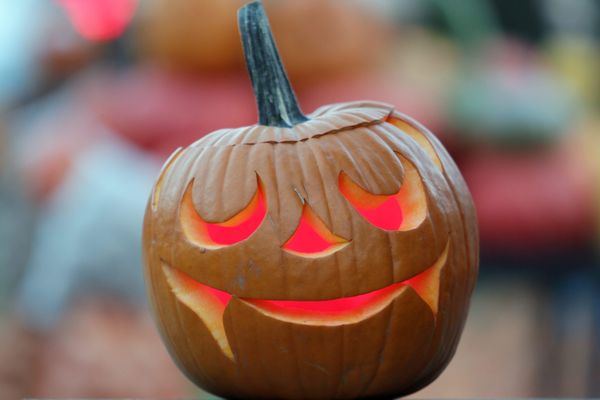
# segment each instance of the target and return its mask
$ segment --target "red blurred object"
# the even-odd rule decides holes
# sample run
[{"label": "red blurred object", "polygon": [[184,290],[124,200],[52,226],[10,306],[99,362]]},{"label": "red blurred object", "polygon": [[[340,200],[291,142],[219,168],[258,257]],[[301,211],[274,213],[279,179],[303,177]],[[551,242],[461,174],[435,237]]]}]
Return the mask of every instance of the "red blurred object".
[{"label": "red blurred object", "polygon": [[92,92],[98,117],[113,130],[143,149],[162,155],[168,155],[178,147],[188,145],[214,130],[230,127],[236,127],[254,124],[257,119],[251,87],[244,73],[220,76],[190,77],[157,68],[146,67],[131,70],[119,75],[108,75],[106,79],[95,82]]},{"label": "red blurred object", "polygon": [[121,35],[133,17],[137,4],[137,0],[56,0],[66,11],[72,24],[79,34],[88,39],[96,41],[105,41],[114,39]]},{"label": "red blurred object", "polygon": [[574,155],[562,148],[534,153],[505,153],[482,151],[469,158],[461,168],[473,196],[477,208],[482,242],[489,248],[500,250],[535,251],[545,248],[563,248],[576,247],[592,237],[594,226],[593,195],[589,184],[590,178],[584,167]]},{"label": "red blurred object", "polygon": [[[105,80],[98,80],[91,91],[95,97],[95,108],[100,119],[113,130],[144,149],[163,155],[168,155],[178,147],[188,145],[214,130],[256,124],[257,117],[252,90],[245,71],[216,75],[187,75],[157,67],[146,66],[136,68],[120,74],[109,74]],[[326,81],[318,85],[302,87],[297,93],[302,108],[307,114],[325,104],[362,99],[369,99],[388,102],[403,112],[419,120],[427,121],[428,127],[438,134],[441,130],[441,100],[407,87],[391,77],[385,78],[374,73],[365,75],[350,75],[339,79]]]}]

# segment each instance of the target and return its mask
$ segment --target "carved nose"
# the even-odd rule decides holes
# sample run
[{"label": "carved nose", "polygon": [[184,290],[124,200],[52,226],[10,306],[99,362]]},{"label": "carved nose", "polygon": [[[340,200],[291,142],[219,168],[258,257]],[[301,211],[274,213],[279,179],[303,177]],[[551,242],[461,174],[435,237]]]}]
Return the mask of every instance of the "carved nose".
[{"label": "carved nose", "polygon": [[330,231],[314,212],[306,202],[304,205],[299,223],[295,231],[288,241],[281,246],[285,251],[299,256],[311,258],[316,258],[330,255],[348,245],[350,241],[336,235]]}]

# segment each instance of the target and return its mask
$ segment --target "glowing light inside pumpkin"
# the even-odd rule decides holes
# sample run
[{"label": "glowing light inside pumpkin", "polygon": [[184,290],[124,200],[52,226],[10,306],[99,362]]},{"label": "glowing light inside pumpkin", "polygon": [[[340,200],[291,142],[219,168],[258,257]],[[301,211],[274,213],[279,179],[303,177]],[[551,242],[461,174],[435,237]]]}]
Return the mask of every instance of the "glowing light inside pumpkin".
[{"label": "glowing light inside pumpkin", "polygon": [[350,312],[356,311],[368,306],[379,299],[386,296],[405,284],[403,281],[399,283],[393,284],[378,290],[355,296],[339,298],[330,300],[312,301],[264,300],[251,300],[251,303],[265,309],[273,311],[276,310],[290,314],[300,314],[309,313],[324,314],[333,316]]},{"label": "glowing light inside pumpkin", "polygon": [[[226,306],[230,300],[232,296],[228,293],[200,283],[195,281],[194,281],[197,286],[197,290],[202,290],[213,297],[221,303]],[[190,279],[192,278],[187,278]]]},{"label": "glowing light inside pumpkin", "polygon": [[181,206],[180,219],[184,232],[190,241],[204,248],[215,249],[241,242],[251,236],[259,227],[266,216],[267,206],[262,185],[257,177],[257,191],[251,200],[245,208],[234,216],[226,221],[217,223],[211,223],[205,222],[195,209],[192,197],[192,182],[188,187],[183,197]]},{"label": "glowing light inside pumpkin", "polygon": [[[409,281],[405,281],[387,286],[381,289],[355,296],[339,298],[330,300],[308,301],[282,300],[264,300],[244,299],[247,301],[262,308],[273,310],[278,310],[289,314],[300,313],[309,313],[324,314],[333,316],[361,309],[368,306],[379,299],[393,292],[398,288],[407,284]],[[193,285],[195,291],[203,292],[205,296],[209,296],[226,306],[231,299],[232,295],[224,291],[197,282],[186,276],[187,285]]]},{"label": "glowing light inside pumpkin", "polygon": [[226,222],[212,224],[206,223],[207,234],[212,241],[219,244],[228,245],[234,244],[248,238],[260,225],[266,214],[266,206],[262,189],[259,184],[256,194],[248,206],[248,207]]},{"label": "glowing light inside pumpkin", "polygon": [[402,211],[398,202],[397,198],[392,196],[387,199],[380,205],[372,208],[363,207],[357,207],[357,210],[362,216],[373,224],[385,230],[392,230],[396,229],[401,225],[403,217],[402,215]]},{"label": "glowing light inside pumpkin", "polygon": [[[328,300],[303,301],[291,300],[268,300],[239,298],[240,300],[263,314],[280,320],[303,325],[334,326],[357,323],[379,312],[397,298],[410,286],[429,306],[435,318],[438,310],[440,275],[448,256],[449,242],[433,265],[419,274],[407,280],[393,284],[377,290],[359,295]],[[233,354],[226,335],[223,320],[225,310],[233,296],[227,292],[198,282],[186,274],[163,263],[163,271],[174,295],[203,321],[227,357],[233,360]]]},{"label": "glowing light inside pumpkin", "polygon": [[364,218],[374,225],[385,230],[396,230],[401,226],[403,218],[402,212],[397,197],[393,196],[389,196],[385,201],[378,205],[360,207],[358,204],[355,208]]},{"label": "glowing light inside pumpkin", "polygon": [[354,207],[367,221],[381,229],[388,230],[398,230],[402,224],[403,219],[403,215],[400,203],[397,195],[375,195],[366,191],[354,183],[344,172],[339,175],[339,187],[342,194],[351,202]]},{"label": "glowing light inside pumpkin", "polygon": [[228,358],[233,359],[233,354],[226,336],[222,317],[225,309],[231,297],[228,293],[217,290],[205,285],[201,284],[182,272],[163,263],[162,267],[167,281],[172,291],[178,299],[196,314],[204,323],[211,333],[223,352]]},{"label": "glowing light inside pumpkin", "polygon": [[[412,287],[417,293],[429,306],[435,317],[438,311],[438,297],[441,271],[447,260],[449,244],[447,244],[435,263],[430,267],[413,277],[364,294],[327,300],[272,300],[240,298],[241,300],[262,312],[275,318],[296,323],[331,326],[357,322],[381,310],[392,301],[407,287]],[[200,283],[183,273],[165,265],[164,270],[173,291],[183,302],[191,308],[208,324],[216,330],[213,334],[221,338],[222,323],[218,324],[217,315],[222,315],[232,297],[230,293]]]},{"label": "glowing light inside pumpkin", "polygon": [[345,173],[341,172],[338,179],[339,190],[361,216],[373,225],[383,230],[392,231],[405,231],[413,229],[420,225],[426,217],[427,211],[426,195],[419,175],[412,163],[400,156],[404,160],[405,172],[403,182],[398,192],[390,195],[382,195],[370,193],[358,185]]},{"label": "glowing light inside pumpkin", "polygon": [[331,254],[347,245],[349,241],[338,236],[332,233],[306,203],[303,208],[299,223],[294,233],[286,243],[281,247],[285,250],[293,254],[308,257],[319,257]]}]

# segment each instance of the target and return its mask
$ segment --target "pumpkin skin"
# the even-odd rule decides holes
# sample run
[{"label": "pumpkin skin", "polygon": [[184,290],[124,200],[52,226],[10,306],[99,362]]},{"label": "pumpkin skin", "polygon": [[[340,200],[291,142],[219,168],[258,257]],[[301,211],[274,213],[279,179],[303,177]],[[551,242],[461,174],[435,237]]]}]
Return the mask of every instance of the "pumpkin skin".
[{"label": "pumpkin skin", "polygon": [[[373,103],[350,103],[321,108],[306,123],[290,128],[252,127],[214,132],[184,150],[178,150],[166,165],[156,185],[145,217],[144,242],[148,287],[162,336],[178,364],[194,382],[220,395],[235,397],[276,397],[325,398],[404,394],[424,386],[439,374],[454,352],[466,315],[469,297],[475,282],[478,263],[478,240],[473,204],[458,170],[438,141],[425,128],[385,105]],[[273,318],[244,299],[297,300],[326,300],[368,293],[411,278],[434,264],[447,245],[449,251],[439,278],[438,311],[436,315],[411,287],[380,311],[356,323],[333,326],[305,325]],[[399,191],[405,169],[401,156],[414,166],[421,178],[427,195],[427,216],[417,228],[406,231],[384,231],[368,223],[339,192],[338,177],[342,171],[370,193],[391,194]],[[191,181],[194,207],[208,222],[224,221],[244,208],[257,191],[257,175],[261,180],[267,204],[267,214],[259,228],[246,241],[216,249],[203,248],[186,236],[181,219],[182,199]],[[163,269],[164,264],[181,271],[198,282],[233,295],[222,316],[226,335],[233,353],[233,359],[226,356],[203,321],[174,294]],[[309,258],[287,253],[280,248],[294,233],[303,210],[302,198],[334,234],[352,240],[342,249],[325,257]]]},{"label": "pumpkin skin", "polygon": [[[268,66],[284,84],[266,96],[250,59],[248,63],[259,105],[260,125],[215,131],[185,149],[179,149],[167,161],[155,185],[145,214],[143,243],[147,286],[156,320],[166,346],[183,372],[195,383],[214,394],[236,398],[348,398],[400,395],[414,392],[436,378],[454,354],[465,320],[478,269],[478,235],[473,203],[459,171],[438,140],[421,125],[382,102],[353,102],[321,107],[307,118],[300,112],[280,64]],[[252,48],[272,50],[268,44],[254,42]],[[281,102],[263,103],[284,91]],[[287,102],[285,113],[277,108]],[[375,212],[387,209],[382,218]]]}]

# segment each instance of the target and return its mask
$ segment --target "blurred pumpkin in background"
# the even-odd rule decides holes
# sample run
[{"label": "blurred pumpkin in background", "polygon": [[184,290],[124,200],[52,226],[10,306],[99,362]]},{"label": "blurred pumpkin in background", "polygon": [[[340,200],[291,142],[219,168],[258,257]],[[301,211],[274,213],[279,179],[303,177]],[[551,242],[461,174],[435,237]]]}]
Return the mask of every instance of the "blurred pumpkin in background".
[{"label": "blurred pumpkin in background", "polygon": [[259,124],[237,129],[221,129],[176,152],[166,162],[154,188],[145,214],[143,242],[148,292],[163,339],[180,368],[195,382],[215,394],[234,397],[337,398],[407,394],[419,389],[436,378],[453,356],[463,327],[478,268],[478,238],[474,207],[461,175],[441,144],[426,128],[386,104],[363,101],[324,106],[307,117],[301,111],[279,60],[260,1],[240,10],[240,29],[259,112]]},{"label": "blurred pumpkin in background", "polygon": [[[274,32],[278,39],[278,45],[291,78],[300,84],[310,81],[322,80],[329,75],[356,70],[372,64],[375,59],[385,51],[389,27],[386,23],[370,13],[368,8],[341,0],[265,0],[264,4],[269,13]],[[243,59],[235,20],[236,10],[247,1],[241,0],[152,0],[143,2],[136,39],[142,56],[176,68],[194,72],[220,72],[234,69],[243,70]]]},{"label": "blurred pumpkin in background", "polygon": [[234,18],[236,10],[243,4],[245,0],[204,0],[200,1],[190,0],[150,0],[143,3],[140,12],[136,37],[141,54],[165,64],[189,70],[204,71],[220,71],[240,67],[243,61],[238,50],[239,46],[239,36],[237,32]]}]

